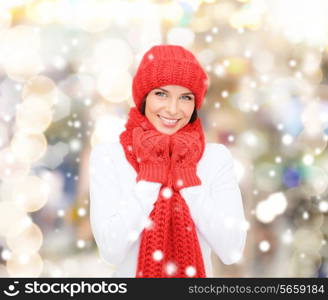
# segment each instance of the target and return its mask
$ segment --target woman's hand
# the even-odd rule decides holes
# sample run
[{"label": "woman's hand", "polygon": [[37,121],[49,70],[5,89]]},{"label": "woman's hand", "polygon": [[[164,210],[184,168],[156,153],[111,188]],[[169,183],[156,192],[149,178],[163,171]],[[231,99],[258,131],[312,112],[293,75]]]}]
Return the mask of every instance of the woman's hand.
[{"label": "woman's hand", "polygon": [[165,184],[167,180],[167,175],[170,163],[169,147],[170,145],[170,138],[168,135],[162,134],[157,131],[153,130],[148,130],[144,131],[141,127],[137,127],[133,129],[133,150],[136,156],[137,160],[139,164],[139,170],[137,178],[137,182],[141,180],[151,181],[158,182]]},{"label": "woman's hand", "polygon": [[171,141],[170,148],[172,153],[171,155],[171,159],[173,175],[173,185],[176,190],[189,186],[200,185],[201,181],[197,175],[197,164],[202,154],[201,150],[201,144],[199,140],[199,133],[195,132],[183,132],[177,133],[171,137]]}]

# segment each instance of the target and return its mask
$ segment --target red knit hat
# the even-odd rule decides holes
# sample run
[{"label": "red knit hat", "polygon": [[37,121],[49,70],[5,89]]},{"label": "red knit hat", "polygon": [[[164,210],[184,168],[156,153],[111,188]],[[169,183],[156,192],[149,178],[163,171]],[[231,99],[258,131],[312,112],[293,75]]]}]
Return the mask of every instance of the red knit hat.
[{"label": "red knit hat", "polygon": [[187,88],[193,92],[195,96],[195,103],[196,109],[199,109],[208,88],[208,76],[194,55],[183,47],[178,45],[156,45],[146,52],[143,57],[133,79],[132,92],[133,98],[137,108],[140,108],[143,99],[152,89],[171,84],[174,85],[179,85]]}]

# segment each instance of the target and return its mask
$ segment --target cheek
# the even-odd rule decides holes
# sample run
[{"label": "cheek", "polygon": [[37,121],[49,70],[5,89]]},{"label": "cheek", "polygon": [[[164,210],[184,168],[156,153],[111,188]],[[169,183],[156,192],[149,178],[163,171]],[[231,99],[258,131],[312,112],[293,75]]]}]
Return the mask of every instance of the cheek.
[{"label": "cheek", "polygon": [[150,97],[149,96],[149,100],[148,98],[146,104],[146,109],[147,109],[149,113],[157,113],[157,112],[160,108],[161,106],[158,100],[154,98]]},{"label": "cheek", "polygon": [[187,107],[185,107],[184,111],[184,115],[189,118],[191,117],[194,110],[194,105],[190,105]]}]

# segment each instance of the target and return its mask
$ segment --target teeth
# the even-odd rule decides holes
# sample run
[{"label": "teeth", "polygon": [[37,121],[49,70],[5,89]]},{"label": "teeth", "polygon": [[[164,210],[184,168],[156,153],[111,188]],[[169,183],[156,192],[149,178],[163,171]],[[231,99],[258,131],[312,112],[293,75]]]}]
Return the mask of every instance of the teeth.
[{"label": "teeth", "polygon": [[167,123],[172,124],[176,123],[178,120],[170,120],[165,118],[161,116],[160,117],[161,119]]}]

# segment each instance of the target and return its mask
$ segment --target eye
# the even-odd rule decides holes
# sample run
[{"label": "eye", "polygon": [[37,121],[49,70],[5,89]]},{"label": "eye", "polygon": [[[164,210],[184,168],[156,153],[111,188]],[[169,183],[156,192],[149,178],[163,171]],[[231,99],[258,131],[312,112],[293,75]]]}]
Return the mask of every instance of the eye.
[{"label": "eye", "polygon": [[185,95],[182,97],[187,97],[187,98],[190,102],[193,98],[190,96]]},{"label": "eye", "polygon": [[163,92],[157,91],[159,92],[155,92],[155,95],[164,94],[165,96],[165,93]]}]

